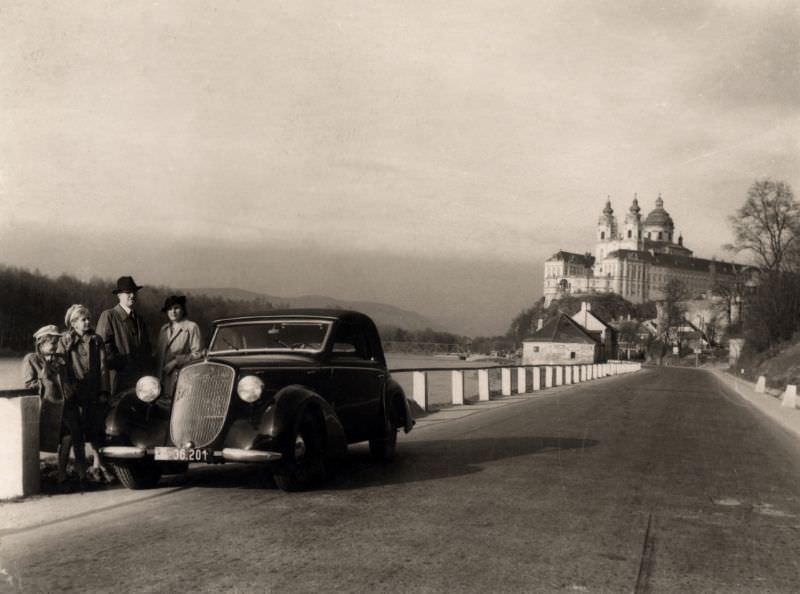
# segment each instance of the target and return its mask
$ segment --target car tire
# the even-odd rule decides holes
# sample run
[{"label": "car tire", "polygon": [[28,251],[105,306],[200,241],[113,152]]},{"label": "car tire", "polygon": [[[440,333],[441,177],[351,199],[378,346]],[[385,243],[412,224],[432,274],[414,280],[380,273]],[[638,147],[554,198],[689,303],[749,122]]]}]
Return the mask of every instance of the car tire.
[{"label": "car tire", "polygon": [[323,442],[317,419],[313,414],[305,413],[295,427],[292,433],[287,449],[283,454],[283,459],[274,467],[273,476],[276,485],[283,491],[292,492],[306,490],[316,484],[325,476],[323,450]]},{"label": "car tire", "polygon": [[122,485],[129,489],[136,490],[153,488],[157,485],[161,477],[161,470],[157,464],[151,461],[143,460],[124,461],[110,463],[113,470]]},{"label": "car tire", "polygon": [[392,461],[396,453],[397,437],[397,428],[392,415],[388,415],[384,422],[384,433],[381,437],[370,439],[369,444],[370,454],[373,460],[381,462],[388,462]]}]

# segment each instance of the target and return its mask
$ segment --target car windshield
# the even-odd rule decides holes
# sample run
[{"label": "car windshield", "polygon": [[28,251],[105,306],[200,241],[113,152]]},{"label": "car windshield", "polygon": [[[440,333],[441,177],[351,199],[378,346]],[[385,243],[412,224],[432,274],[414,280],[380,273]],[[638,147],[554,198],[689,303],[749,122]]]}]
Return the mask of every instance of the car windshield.
[{"label": "car windshield", "polygon": [[209,349],[210,353],[249,351],[293,350],[312,351],[317,352],[322,350],[326,337],[331,326],[331,322],[323,321],[282,320],[278,321],[264,321],[235,323],[219,326],[214,335]]}]

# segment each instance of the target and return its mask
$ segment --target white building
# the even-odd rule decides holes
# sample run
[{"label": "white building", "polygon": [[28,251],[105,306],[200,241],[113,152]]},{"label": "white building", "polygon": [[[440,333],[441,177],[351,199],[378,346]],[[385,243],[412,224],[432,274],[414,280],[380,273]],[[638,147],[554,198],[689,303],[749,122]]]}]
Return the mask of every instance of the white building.
[{"label": "white building", "polygon": [[683,236],[675,236],[675,224],[663,205],[663,199],[659,193],[654,209],[643,219],[636,196],[626,214],[623,226],[619,225],[609,198],[598,221],[594,254],[559,251],[545,262],[544,295],[546,305],[564,295],[599,293],[615,293],[636,304],[663,299],[665,286],[672,279],[679,279],[685,284],[691,297],[709,293],[717,280],[732,279],[740,267],[732,263],[693,257],[692,251],[683,245]]}]

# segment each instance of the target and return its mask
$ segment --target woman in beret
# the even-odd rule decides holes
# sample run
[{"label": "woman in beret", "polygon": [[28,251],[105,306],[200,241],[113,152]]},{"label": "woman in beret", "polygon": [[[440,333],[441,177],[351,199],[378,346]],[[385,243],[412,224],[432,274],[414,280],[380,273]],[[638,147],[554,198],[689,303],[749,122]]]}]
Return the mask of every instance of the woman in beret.
[{"label": "woman in beret", "polygon": [[169,321],[161,327],[158,336],[156,352],[156,360],[162,386],[162,392],[167,400],[171,400],[174,394],[180,369],[192,362],[203,357],[202,342],[199,326],[187,318],[186,297],[173,295],[166,299],[162,311],[166,313]]}]

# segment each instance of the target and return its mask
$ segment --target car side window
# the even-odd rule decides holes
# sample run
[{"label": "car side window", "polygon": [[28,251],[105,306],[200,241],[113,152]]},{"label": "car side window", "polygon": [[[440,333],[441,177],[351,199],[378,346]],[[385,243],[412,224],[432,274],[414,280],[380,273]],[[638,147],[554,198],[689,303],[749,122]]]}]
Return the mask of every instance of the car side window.
[{"label": "car side window", "polygon": [[353,324],[342,324],[337,330],[334,340],[332,352],[334,356],[339,357],[356,358],[366,360],[373,360],[373,354],[372,349],[363,331],[357,326]]}]

